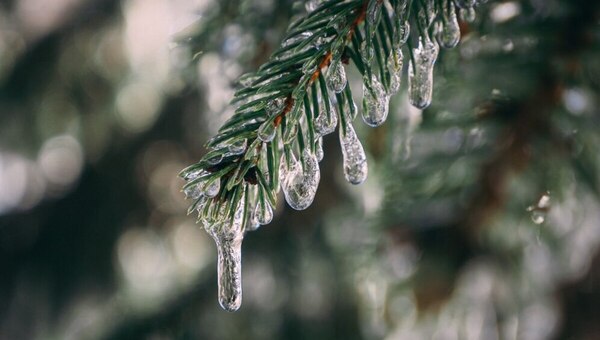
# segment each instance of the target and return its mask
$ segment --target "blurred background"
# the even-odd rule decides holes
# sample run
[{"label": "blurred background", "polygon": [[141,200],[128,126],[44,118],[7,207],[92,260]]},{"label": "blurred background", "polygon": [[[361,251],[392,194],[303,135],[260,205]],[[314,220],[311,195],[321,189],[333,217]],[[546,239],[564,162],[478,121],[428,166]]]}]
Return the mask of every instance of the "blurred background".
[{"label": "blurred background", "polygon": [[[293,211],[280,199],[274,222],[246,236],[243,248],[243,306],[237,313],[227,313],[218,306],[216,287],[216,248],[187,210],[177,172],[203,155],[203,145],[233,111],[228,105],[240,75],[257,68],[279,44],[291,19],[306,12],[304,3],[290,0],[3,0],[0,4],[0,339],[596,339],[600,339],[600,132],[600,17],[595,1],[550,0],[492,1],[479,7],[474,23],[461,22],[462,42],[456,49],[442,51],[436,67],[433,106],[422,112],[409,106],[404,92],[393,99],[387,125],[369,130],[357,119],[358,134],[369,153],[369,179],[357,188],[344,182],[337,134],[326,137],[321,184],[314,203],[306,212]],[[354,94],[361,93],[361,76],[349,71]]]}]

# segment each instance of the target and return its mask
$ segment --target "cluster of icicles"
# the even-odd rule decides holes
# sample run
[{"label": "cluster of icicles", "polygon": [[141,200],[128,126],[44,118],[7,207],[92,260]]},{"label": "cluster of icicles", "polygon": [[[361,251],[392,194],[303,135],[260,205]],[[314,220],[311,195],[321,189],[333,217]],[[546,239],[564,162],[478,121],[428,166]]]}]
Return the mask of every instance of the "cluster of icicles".
[{"label": "cluster of icicles", "polygon": [[[240,307],[242,298],[241,283],[241,247],[245,232],[270,223],[273,217],[273,208],[266,199],[258,199],[258,185],[244,185],[243,197],[234,209],[234,216],[229,216],[227,203],[219,206],[220,211],[211,218],[201,218],[204,227],[214,240],[218,250],[218,295],[220,304],[226,311],[235,311]],[[431,28],[435,39],[431,39],[428,33],[421,33],[417,47],[412,49],[408,69],[408,93],[410,104],[422,110],[431,103],[434,64],[438,56],[439,46],[450,48],[456,46],[460,39],[456,4],[462,20],[473,21],[475,0],[462,0],[448,1],[444,0],[438,14],[432,0],[427,2],[430,6],[416,19]],[[334,132],[339,122],[334,103],[330,103],[331,111],[326,111],[322,107],[314,119],[315,138],[313,147],[306,147],[297,159],[293,152],[282,155],[279,170],[279,183],[289,206],[297,210],[307,209],[314,199],[320,179],[319,163],[323,157],[323,136]],[[389,98],[399,90],[403,66],[402,47],[409,37],[409,24],[405,20],[394,34],[392,50],[386,61],[390,76],[388,91],[374,73],[364,78],[362,119],[367,125],[375,127],[385,123],[389,108]],[[346,103],[343,114],[347,123],[345,129],[338,128],[343,157],[343,169],[346,180],[353,184],[360,184],[366,179],[368,171],[366,155],[351,123],[357,110]],[[218,195],[221,189],[221,178],[201,182],[185,189],[186,196],[199,202],[196,208],[199,212],[208,201]],[[325,70],[328,90],[336,94],[342,93],[347,85],[346,72],[338,55]],[[257,130],[257,138],[264,143],[271,143],[276,136],[276,127],[268,120]],[[267,103],[265,112],[271,116],[280,113],[284,106],[284,98],[278,98]],[[247,141],[243,140],[228,145],[229,155],[242,155],[249,150]],[[368,23],[375,24],[381,12],[381,2],[377,1],[378,6],[369,6],[367,17]],[[195,181],[209,173],[205,170],[197,170],[183,174],[186,181]],[[370,63],[373,56],[372,48],[362,45],[361,56],[365,63]],[[218,164],[224,156],[208,161],[212,164]],[[284,136],[284,144],[289,142]],[[329,97],[335,102],[334,95]]]}]

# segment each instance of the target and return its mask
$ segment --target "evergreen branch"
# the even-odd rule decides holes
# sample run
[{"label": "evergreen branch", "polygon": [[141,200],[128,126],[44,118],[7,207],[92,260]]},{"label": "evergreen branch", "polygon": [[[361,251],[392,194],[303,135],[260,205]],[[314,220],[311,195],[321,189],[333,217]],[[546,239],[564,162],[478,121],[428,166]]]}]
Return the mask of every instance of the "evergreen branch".
[{"label": "evergreen branch", "polygon": [[[351,60],[363,77],[362,119],[368,126],[380,126],[387,119],[390,96],[399,91],[403,60],[402,50],[410,35],[417,46],[407,45],[410,56],[408,90],[410,103],[423,110],[431,103],[433,67],[439,50],[438,44],[444,47],[454,47],[460,38],[455,5],[471,8],[475,1],[421,0],[329,0],[320,2],[316,9],[291,25],[281,47],[255,72],[244,76],[239,80],[242,87],[235,92],[232,104],[238,105],[234,114],[205,145],[210,151],[197,163],[183,170],[180,175],[188,182],[184,187],[185,195],[193,200],[189,212],[196,210],[206,230],[215,240],[219,248],[219,262],[229,262],[223,249],[232,247],[232,241],[239,250],[244,231],[255,229],[271,221],[280,185],[288,204],[296,210],[306,209],[313,201],[320,177],[318,164],[322,157],[322,136],[333,132],[339,120],[345,177],[351,184],[361,184],[366,178],[368,170],[365,153],[352,124],[357,112],[351,89],[347,82],[345,67]],[[221,305],[228,310],[237,310],[241,297],[221,297]],[[219,266],[220,272],[236,275],[232,280],[239,281],[239,273]],[[416,23],[417,30],[411,34],[409,22]]]}]

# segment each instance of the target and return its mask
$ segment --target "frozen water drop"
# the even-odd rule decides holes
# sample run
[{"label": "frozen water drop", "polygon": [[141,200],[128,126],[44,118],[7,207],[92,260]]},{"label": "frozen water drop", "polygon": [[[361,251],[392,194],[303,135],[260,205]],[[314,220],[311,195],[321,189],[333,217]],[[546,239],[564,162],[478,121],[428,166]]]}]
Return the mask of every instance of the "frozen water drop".
[{"label": "frozen water drop", "polygon": [[292,156],[289,170],[283,160],[282,163],[282,168],[280,171],[281,177],[281,185],[286,201],[290,207],[296,210],[303,210],[309,207],[313,201],[315,196],[320,179],[320,173],[317,157],[307,149],[302,154],[304,166]]},{"label": "frozen water drop", "polygon": [[228,154],[231,155],[238,155],[243,153],[246,149],[247,145],[247,141],[246,139],[242,139],[228,145]]},{"label": "frozen water drop", "polygon": [[401,84],[401,80],[403,64],[403,54],[401,48],[397,48],[394,53],[393,51],[388,58],[388,68],[390,72],[390,83],[389,90],[390,94],[394,94],[398,92],[400,88]]},{"label": "frozen water drop", "polygon": [[202,194],[202,191],[199,184],[198,184],[191,186],[184,189],[184,193],[187,199],[195,199],[199,198]]},{"label": "frozen water drop", "polygon": [[264,202],[264,206],[260,201],[256,208],[255,214],[257,218],[257,222],[261,225],[265,225],[270,223],[272,221],[273,217],[273,211],[271,207],[268,203]]},{"label": "frozen water drop", "polygon": [[433,86],[433,67],[437,58],[439,48],[437,44],[427,39],[425,42],[423,38],[420,38],[418,47],[413,50],[414,64],[411,59],[409,66],[408,84],[409,90],[409,100],[412,105],[420,109],[423,109],[429,106],[431,102]]},{"label": "frozen water drop", "polygon": [[223,154],[219,154],[214,156],[206,160],[207,163],[211,165],[215,165],[220,163],[223,159]]},{"label": "frozen water drop", "polygon": [[322,1],[320,0],[309,0],[305,2],[305,8],[308,13],[313,12],[319,6]]},{"label": "frozen water drop", "polygon": [[328,84],[330,89],[336,93],[339,93],[343,91],[347,83],[346,73],[343,64],[338,60],[332,63],[329,67],[327,75],[328,77]]},{"label": "frozen water drop", "polygon": [[260,226],[261,225],[259,222],[257,214],[257,210],[250,212],[247,223],[246,228],[249,231],[253,231],[257,230]]},{"label": "frozen water drop", "polygon": [[442,12],[443,19],[442,22],[442,27],[438,34],[438,40],[441,46],[445,48],[452,48],[456,46],[459,42],[460,38],[460,29],[457,18],[456,13],[456,9],[453,2],[449,1],[443,1]]},{"label": "frozen water drop", "polygon": [[371,89],[364,82],[363,89],[363,109],[362,113],[363,121],[368,125],[372,127],[376,127],[382,124],[387,119],[389,108],[389,100],[384,88],[384,87],[374,74],[370,81]]},{"label": "frozen water drop", "polygon": [[283,110],[285,102],[285,99],[280,97],[272,100],[267,103],[266,108],[265,110],[268,115],[271,116],[278,114]]},{"label": "frozen water drop", "polygon": [[238,310],[241,305],[242,299],[241,257],[241,249],[244,233],[243,227],[244,209],[244,203],[240,202],[232,219],[226,218],[215,223],[205,223],[205,228],[209,234],[214,238],[218,253],[217,275],[218,273],[218,297],[219,303],[224,310],[231,312]]},{"label": "frozen water drop", "polygon": [[532,221],[536,224],[542,224],[544,221],[545,223],[546,216],[546,212],[541,210],[533,210],[531,213],[531,217]]},{"label": "frozen water drop", "polygon": [[368,166],[366,156],[362,145],[356,134],[352,125],[348,123],[345,135],[340,128],[340,143],[342,148],[344,173],[346,180],[352,184],[360,184],[367,178],[368,170]]},{"label": "frozen water drop", "polygon": [[474,8],[472,7],[467,7],[465,8],[460,8],[459,13],[460,19],[465,22],[471,23],[475,21],[476,17],[476,13]]},{"label": "frozen water drop", "polygon": [[323,136],[332,133],[335,129],[337,125],[337,118],[336,111],[331,111],[329,117],[325,109],[321,108],[319,115],[315,118],[314,125],[315,131],[321,136]]},{"label": "frozen water drop", "polygon": [[257,135],[260,140],[266,143],[270,142],[274,139],[276,132],[276,128],[274,124],[274,122],[268,120],[268,121],[264,122],[259,128]]},{"label": "frozen water drop", "polygon": [[363,61],[366,65],[370,65],[374,55],[374,49],[371,43],[367,44],[366,40],[361,43],[360,50],[361,57]]},{"label": "frozen water drop", "polygon": [[204,188],[203,193],[205,196],[210,198],[214,197],[219,193],[220,189],[220,181],[221,180],[217,179],[213,181],[208,183],[207,184]]},{"label": "frozen water drop", "polygon": [[318,137],[315,144],[315,154],[317,158],[318,162],[321,162],[324,156],[323,145],[323,139],[322,137]]}]

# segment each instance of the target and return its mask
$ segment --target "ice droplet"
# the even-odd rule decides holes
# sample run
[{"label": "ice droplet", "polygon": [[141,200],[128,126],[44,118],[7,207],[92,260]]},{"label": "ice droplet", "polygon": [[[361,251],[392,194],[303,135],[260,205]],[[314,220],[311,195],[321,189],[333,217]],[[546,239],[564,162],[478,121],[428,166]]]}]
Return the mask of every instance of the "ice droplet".
[{"label": "ice droplet", "polygon": [[382,124],[387,119],[389,108],[389,100],[387,95],[383,86],[374,74],[373,74],[370,83],[371,87],[371,91],[368,87],[366,82],[363,83],[363,108],[362,113],[363,121],[368,125],[372,127],[376,127]]},{"label": "ice droplet", "polygon": [[323,136],[332,133],[335,129],[337,125],[337,114],[332,107],[329,117],[325,109],[321,107],[319,114],[315,119],[314,124],[315,131],[321,136]]},{"label": "ice droplet", "polygon": [[352,184],[360,184],[367,178],[368,170],[368,166],[366,156],[363,147],[358,138],[352,125],[348,123],[345,136],[341,128],[340,131],[340,143],[342,148],[344,173],[346,180]]},{"label": "ice droplet", "polygon": [[302,155],[304,166],[292,156],[290,162],[290,169],[287,168],[285,160],[282,160],[280,173],[281,179],[281,185],[286,201],[290,207],[296,210],[303,210],[309,207],[313,201],[315,196],[320,179],[320,173],[317,157],[306,148]]},{"label": "ice droplet", "polygon": [[278,114],[283,110],[285,102],[285,99],[280,97],[272,100],[267,103],[265,111],[270,116],[274,116],[272,115]]},{"label": "ice droplet", "polygon": [[460,8],[459,11],[459,15],[461,20],[465,22],[471,23],[475,21],[476,17],[476,13],[474,8],[472,7],[468,7],[464,8]]},{"label": "ice droplet", "polygon": [[266,143],[270,142],[274,139],[276,131],[276,128],[273,121],[268,120],[265,122],[259,127],[257,135],[260,140]]},{"label": "ice droplet", "polygon": [[332,63],[329,67],[328,74],[327,73],[328,79],[328,84],[330,89],[336,93],[339,93],[343,91],[347,83],[346,73],[343,64],[338,60]]},{"label": "ice droplet", "polygon": [[246,139],[242,139],[228,145],[228,154],[231,155],[238,155],[243,153],[246,149],[247,145],[247,141]]},{"label": "ice droplet", "polygon": [[256,218],[257,216],[257,221],[260,225],[264,225],[268,224],[272,221],[273,217],[273,212],[272,208],[268,203],[264,202],[264,206],[260,201],[257,205],[255,212]]},{"label": "ice droplet", "polygon": [[542,195],[541,195],[536,205],[528,206],[527,211],[531,212],[531,217],[532,221],[536,224],[542,224],[545,220],[551,204],[550,199],[550,192],[546,192]]},{"label": "ice droplet", "polygon": [[324,156],[323,145],[323,139],[322,137],[318,137],[315,144],[315,154],[317,158],[318,162],[321,162]]},{"label": "ice droplet", "polygon": [[212,198],[216,196],[219,193],[220,189],[220,180],[216,179],[205,186],[203,190],[203,194],[207,197]]},{"label": "ice droplet", "polygon": [[200,187],[200,184],[196,184],[196,185],[191,186],[184,189],[184,193],[187,199],[195,199],[199,198],[202,194],[202,191]]},{"label": "ice droplet", "polygon": [[215,165],[219,163],[223,160],[223,154],[218,154],[206,160],[207,163],[211,165]]},{"label": "ice droplet", "polygon": [[433,67],[437,58],[439,48],[437,44],[428,39],[425,40],[421,37],[417,48],[413,50],[414,64],[411,59],[409,66],[408,84],[409,90],[409,100],[412,105],[420,109],[423,109],[429,106],[431,102],[433,86]]},{"label": "ice droplet", "polygon": [[443,24],[441,29],[438,35],[438,41],[442,47],[447,48],[453,48],[459,43],[460,39],[460,30],[456,14],[456,9],[453,2],[449,1],[443,1],[442,12],[443,20]]},{"label": "ice droplet", "polygon": [[241,305],[242,300],[241,255],[241,249],[244,233],[243,227],[244,209],[243,201],[241,201],[238,206],[232,220],[226,218],[215,223],[209,223],[205,221],[205,229],[213,238],[217,247],[218,255],[217,273],[218,275],[218,297],[219,303],[224,310],[231,312],[236,311]]},{"label": "ice droplet", "polygon": [[390,83],[389,90],[390,94],[394,94],[398,92],[400,88],[401,84],[401,80],[403,64],[403,54],[401,48],[398,48],[390,54],[388,58],[388,68],[390,72]]},{"label": "ice droplet", "polygon": [[363,61],[366,65],[370,65],[374,55],[374,49],[371,43],[367,44],[366,40],[361,43],[360,50],[361,57]]},{"label": "ice droplet", "polygon": [[305,8],[308,13],[312,12],[320,5],[321,1],[322,0],[307,0],[305,4]]},{"label": "ice droplet", "polygon": [[537,210],[533,210],[531,214],[531,218],[534,223],[537,224],[542,224],[545,220],[546,216],[546,212],[545,211]]}]

